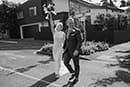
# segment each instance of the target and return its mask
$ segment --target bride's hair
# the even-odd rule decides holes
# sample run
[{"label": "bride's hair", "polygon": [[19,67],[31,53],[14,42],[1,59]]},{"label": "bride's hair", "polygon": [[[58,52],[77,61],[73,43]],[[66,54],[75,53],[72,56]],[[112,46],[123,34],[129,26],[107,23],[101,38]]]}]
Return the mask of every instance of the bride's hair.
[{"label": "bride's hair", "polygon": [[[57,31],[57,28],[59,25],[63,27],[63,23],[61,22],[59,22],[56,24],[55,31]],[[61,30],[62,30],[62,29],[61,28]]]}]

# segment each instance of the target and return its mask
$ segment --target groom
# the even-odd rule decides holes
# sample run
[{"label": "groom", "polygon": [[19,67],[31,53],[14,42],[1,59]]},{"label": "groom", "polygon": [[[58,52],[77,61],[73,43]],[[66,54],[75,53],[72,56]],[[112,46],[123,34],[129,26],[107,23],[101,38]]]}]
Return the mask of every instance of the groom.
[{"label": "groom", "polygon": [[[69,78],[69,82],[76,83],[78,81],[80,69],[79,60],[79,51],[81,47],[82,41],[80,31],[78,28],[74,27],[75,26],[74,23],[74,19],[71,18],[67,20],[68,29],[67,31],[66,38],[63,48],[64,48],[64,52],[63,57],[65,66],[66,66],[71,74],[71,77]],[[72,59],[73,60],[74,68],[74,70],[70,64],[70,60]]]}]

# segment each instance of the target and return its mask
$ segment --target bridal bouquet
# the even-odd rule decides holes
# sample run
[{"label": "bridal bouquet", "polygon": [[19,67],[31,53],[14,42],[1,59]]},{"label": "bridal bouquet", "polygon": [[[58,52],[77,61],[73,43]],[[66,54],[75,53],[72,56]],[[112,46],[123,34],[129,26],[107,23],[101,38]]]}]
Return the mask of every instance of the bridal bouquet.
[{"label": "bridal bouquet", "polygon": [[49,19],[49,15],[52,14],[56,15],[55,9],[54,8],[55,4],[53,3],[51,3],[47,5],[45,4],[43,5],[43,9],[46,15],[45,19]]}]

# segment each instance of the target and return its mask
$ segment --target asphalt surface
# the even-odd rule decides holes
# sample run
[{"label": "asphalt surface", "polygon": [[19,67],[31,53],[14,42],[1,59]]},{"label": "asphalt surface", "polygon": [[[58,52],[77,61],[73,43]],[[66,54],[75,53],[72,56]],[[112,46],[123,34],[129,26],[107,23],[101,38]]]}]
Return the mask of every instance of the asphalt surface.
[{"label": "asphalt surface", "polygon": [[[70,75],[69,73],[65,75],[60,77],[59,79],[55,78],[54,72],[55,70],[55,62],[51,60],[51,57],[46,55],[39,55],[35,54],[36,50],[38,50],[40,46],[39,46],[34,49],[9,49],[0,49],[0,87],[63,87],[68,81],[68,77],[69,79]],[[124,53],[124,51],[128,51],[129,50],[130,46],[130,41],[129,43],[125,43],[118,45],[115,46],[109,49],[108,51],[100,52],[87,56],[83,56],[83,57],[80,61],[80,76],[79,80],[75,85],[71,86],[65,86],[68,87],[130,87],[130,72],[128,68],[124,68],[119,66],[118,60],[117,58],[128,55],[130,54],[129,51],[128,53]],[[0,44],[3,43],[7,44],[12,45],[12,44],[16,46],[17,43],[0,42]],[[1,45],[0,45],[1,47],[3,46]],[[42,41],[41,44],[42,46]]]}]

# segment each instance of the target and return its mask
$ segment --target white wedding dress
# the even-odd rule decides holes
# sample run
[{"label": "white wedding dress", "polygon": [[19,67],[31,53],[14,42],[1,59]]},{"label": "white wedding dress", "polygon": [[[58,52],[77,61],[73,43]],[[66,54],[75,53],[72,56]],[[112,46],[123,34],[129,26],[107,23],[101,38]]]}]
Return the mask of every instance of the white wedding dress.
[{"label": "white wedding dress", "polygon": [[62,31],[55,31],[53,34],[53,38],[54,42],[53,47],[53,59],[54,57],[56,68],[55,66],[56,70],[55,72],[60,75],[60,76],[65,74],[69,72],[68,71],[64,64],[63,63],[62,58],[63,50],[63,46],[65,39],[65,33]]}]

